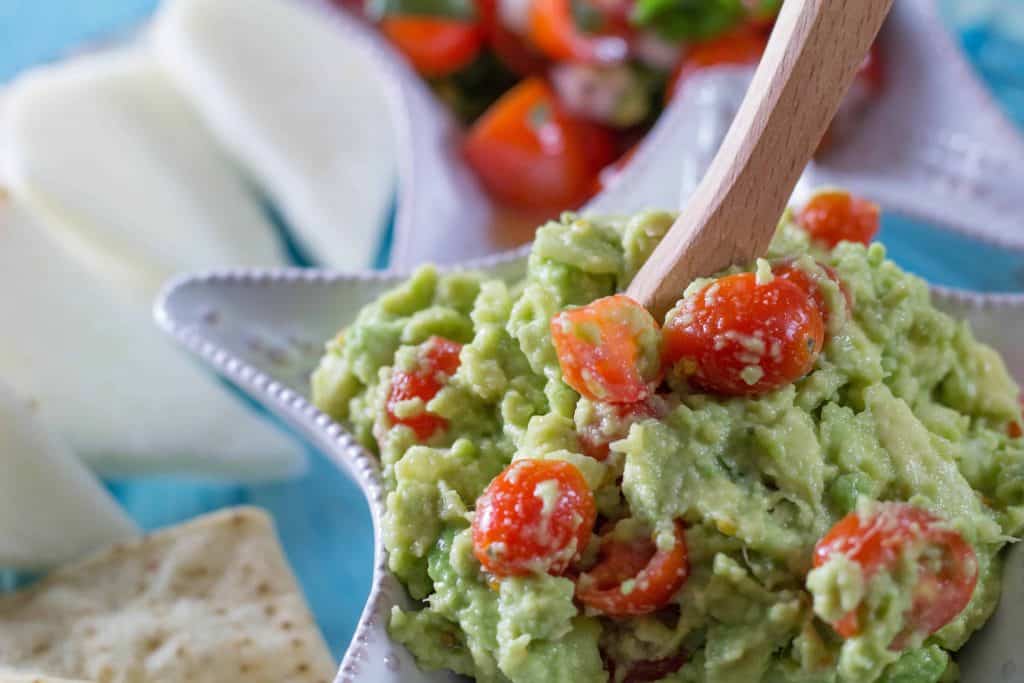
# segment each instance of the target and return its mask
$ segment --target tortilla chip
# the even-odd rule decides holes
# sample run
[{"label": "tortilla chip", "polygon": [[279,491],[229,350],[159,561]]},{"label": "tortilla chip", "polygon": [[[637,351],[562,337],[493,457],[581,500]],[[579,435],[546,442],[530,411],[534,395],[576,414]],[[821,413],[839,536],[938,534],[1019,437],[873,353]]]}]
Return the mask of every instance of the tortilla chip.
[{"label": "tortilla chip", "polygon": [[26,590],[0,598],[0,667],[115,683],[221,683],[228,680],[249,683],[330,683],[337,669],[288,566],[268,515],[252,507],[218,512],[133,542],[116,545],[84,562],[61,569]]}]

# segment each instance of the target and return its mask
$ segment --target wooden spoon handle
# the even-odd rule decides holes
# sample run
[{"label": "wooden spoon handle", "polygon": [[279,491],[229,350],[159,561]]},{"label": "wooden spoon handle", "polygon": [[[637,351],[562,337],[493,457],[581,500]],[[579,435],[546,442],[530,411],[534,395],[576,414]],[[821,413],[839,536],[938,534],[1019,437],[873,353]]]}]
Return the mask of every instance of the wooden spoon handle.
[{"label": "wooden spoon handle", "polygon": [[800,174],[814,153],[882,25],[894,0],[786,0],[760,65],[730,129],[702,181],[673,226],[626,291],[659,318],[677,301],[693,278],[711,274],[734,264],[748,264],[765,252]]}]

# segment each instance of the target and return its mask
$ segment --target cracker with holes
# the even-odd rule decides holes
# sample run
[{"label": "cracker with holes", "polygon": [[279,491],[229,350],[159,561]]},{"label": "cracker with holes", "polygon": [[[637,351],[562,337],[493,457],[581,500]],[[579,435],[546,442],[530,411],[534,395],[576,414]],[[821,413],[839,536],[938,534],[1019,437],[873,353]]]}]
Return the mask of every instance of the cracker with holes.
[{"label": "cracker with holes", "polygon": [[84,561],[58,570],[38,583],[18,593],[0,597],[0,669],[29,672],[45,671],[51,676],[107,682],[144,683],[154,682],[327,683],[333,679],[336,667],[288,565],[268,514],[254,508],[238,508],[211,514],[132,542],[116,545]]}]

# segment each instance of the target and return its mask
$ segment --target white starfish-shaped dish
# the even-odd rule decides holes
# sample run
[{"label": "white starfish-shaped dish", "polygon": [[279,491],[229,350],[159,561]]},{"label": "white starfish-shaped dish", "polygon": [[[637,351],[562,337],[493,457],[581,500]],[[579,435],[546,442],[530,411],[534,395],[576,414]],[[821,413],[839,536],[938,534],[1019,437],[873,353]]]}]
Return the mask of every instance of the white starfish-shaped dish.
[{"label": "white starfish-shaped dish", "polygon": [[[365,304],[402,279],[401,270],[419,261],[457,263],[511,276],[524,269],[524,248],[466,261],[495,251],[499,240],[483,227],[492,209],[469,175],[453,158],[451,140],[456,130],[419,80],[361,25],[335,13],[331,20],[378,55],[384,69],[395,79],[394,116],[400,125],[402,158],[393,273],[342,273],[317,270],[225,270],[183,278],[169,285],[155,307],[158,323],[181,344],[311,440],[362,487],[372,512],[376,539],[374,576],[371,594],[335,682],[455,681],[454,674],[420,672],[407,652],[387,638],[386,623],[392,605],[410,606],[403,589],[387,570],[380,530],[384,498],[376,460],[309,401],[308,377],[320,357],[320,342],[330,338]],[[855,144],[837,149],[805,173],[803,184],[838,183],[877,199],[890,211],[926,219],[966,236],[1024,253],[1024,200],[1018,186],[1024,175],[1024,144],[972,75],[942,26],[931,0],[900,0],[881,37],[888,64],[886,91],[860,122]],[[621,177],[586,208],[598,212],[626,213],[645,207],[674,207],[689,190],[713,154],[742,95],[747,75],[723,70],[700,79],[669,107]],[[1002,605],[982,634],[978,634],[959,659],[965,681],[1016,681],[1024,670],[1017,629],[1024,627],[1024,552],[1016,550],[1007,565]],[[986,295],[935,287],[935,302],[956,316],[970,320],[979,337],[1000,348],[1016,377],[1024,379],[1024,294]]]}]

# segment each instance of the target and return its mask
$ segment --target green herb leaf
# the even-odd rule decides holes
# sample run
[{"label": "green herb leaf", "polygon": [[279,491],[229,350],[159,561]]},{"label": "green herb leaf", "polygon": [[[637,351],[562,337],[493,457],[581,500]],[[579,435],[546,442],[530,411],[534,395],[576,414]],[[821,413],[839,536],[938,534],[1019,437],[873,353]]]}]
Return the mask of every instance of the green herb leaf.
[{"label": "green herb leaf", "polygon": [[741,0],[639,0],[635,6],[631,19],[632,23],[639,27],[653,30],[665,39],[674,41],[707,39],[721,34],[739,23],[745,17],[745,9]]},{"label": "green herb leaf", "polygon": [[573,22],[578,30],[584,33],[598,33],[604,28],[606,21],[604,16],[600,10],[592,4],[591,0],[570,0],[570,6]]}]

